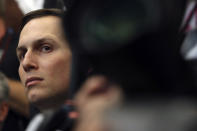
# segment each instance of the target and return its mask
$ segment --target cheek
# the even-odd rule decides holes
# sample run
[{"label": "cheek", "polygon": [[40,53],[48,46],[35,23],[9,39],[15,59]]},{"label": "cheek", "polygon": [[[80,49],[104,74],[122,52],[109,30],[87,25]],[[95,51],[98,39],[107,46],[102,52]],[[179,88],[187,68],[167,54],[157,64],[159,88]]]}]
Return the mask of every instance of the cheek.
[{"label": "cheek", "polygon": [[24,82],[24,72],[21,66],[20,65],[18,70],[19,76],[21,80],[23,84]]},{"label": "cheek", "polygon": [[65,61],[65,58],[64,60],[56,61],[56,64],[51,65],[50,68],[50,74],[47,76],[53,76],[49,78],[50,83],[52,83],[49,85],[56,88],[52,88],[52,91],[58,93],[56,92],[60,92],[64,93],[62,92],[66,93],[69,85],[70,79],[70,61]]},{"label": "cheek", "polygon": [[49,65],[44,68],[48,71],[49,71],[49,74],[47,75],[54,76],[52,77],[60,80],[65,79],[65,77],[68,77],[70,73],[70,58],[66,58],[64,57],[62,58],[56,59],[53,61],[49,61],[51,62],[47,64]]}]

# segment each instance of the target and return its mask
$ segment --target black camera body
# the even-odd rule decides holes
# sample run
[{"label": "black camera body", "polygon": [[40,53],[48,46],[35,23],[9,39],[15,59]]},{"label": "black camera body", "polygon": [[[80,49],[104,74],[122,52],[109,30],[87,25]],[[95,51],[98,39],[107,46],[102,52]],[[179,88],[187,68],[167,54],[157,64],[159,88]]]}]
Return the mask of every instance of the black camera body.
[{"label": "black camera body", "polygon": [[83,81],[90,75],[99,74],[107,76],[112,81],[122,86],[124,93],[126,93],[128,97],[149,94],[153,95],[170,94],[193,94],[196,90],[193,84],[193,79],[190,70],[180,54],[180,50],[181,42],[176,40],[179,36],[178,34],[185,8],[186,2],[185,0],[123,0],[75,0],[70,10],[64,15],[64,28],[73,53],[71,83],[71,91],[74,95]]}]

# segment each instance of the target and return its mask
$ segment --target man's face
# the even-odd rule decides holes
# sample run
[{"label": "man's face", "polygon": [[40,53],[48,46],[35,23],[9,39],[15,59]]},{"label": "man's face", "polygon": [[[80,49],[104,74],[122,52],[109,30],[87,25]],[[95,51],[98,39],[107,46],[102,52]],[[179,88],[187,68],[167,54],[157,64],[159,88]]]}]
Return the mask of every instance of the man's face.
[{"label": "man's face", "polygon": [[22,30],[20,35],[19,42],[17,49],[17,55],[20,62],[19,70],[19,74],[22,82],[26,89],[27,95],[30,102],[34,104],[41,109],[49,108],[60,105],[65,99],[69,83],[71,56],[71,52],[67,42],[64,37],[64,35],[61,26],[61,19],[55,16],[45,16],[43,17],[33,19],[26,24]]}]

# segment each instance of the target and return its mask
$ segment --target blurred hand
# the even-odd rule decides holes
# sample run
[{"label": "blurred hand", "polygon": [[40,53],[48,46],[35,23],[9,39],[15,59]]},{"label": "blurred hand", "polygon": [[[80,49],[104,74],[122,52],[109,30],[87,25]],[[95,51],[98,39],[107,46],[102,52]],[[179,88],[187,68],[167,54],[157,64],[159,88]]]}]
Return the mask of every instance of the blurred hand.
[{"label": "blurred hand", "polygon": [[121,92],[119,86],[111,83],[104,77],[102,76],[93,76],[88,79],[83,85],[81,89],[75,97],[76,107],[79,113],[79,119],[78,119],[76,127],[74,131],[109,131],[109,127],[106,124],[104,118],[106,112],[116,106],[120,103],[121,103]]}]

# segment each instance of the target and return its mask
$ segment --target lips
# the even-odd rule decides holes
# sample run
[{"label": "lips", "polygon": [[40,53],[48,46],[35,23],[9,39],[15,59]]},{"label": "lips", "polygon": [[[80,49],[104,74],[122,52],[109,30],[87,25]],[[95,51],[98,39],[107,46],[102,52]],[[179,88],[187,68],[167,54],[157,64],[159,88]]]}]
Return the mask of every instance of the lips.
[{"label": "lips", "polygon": [[37,84],[44,79],[40,78],[41,77],[29,77],[25,82],[25,86],[28,87],[28,88]]}]

